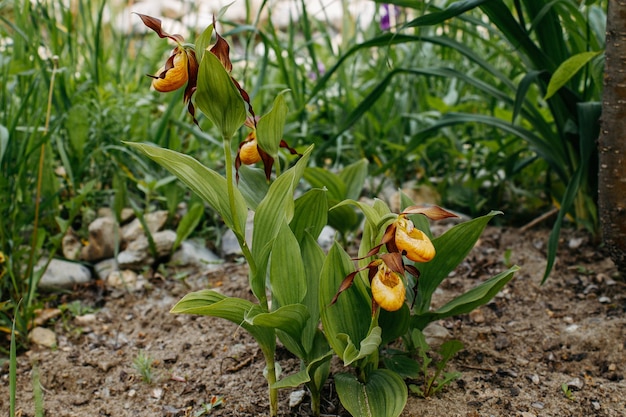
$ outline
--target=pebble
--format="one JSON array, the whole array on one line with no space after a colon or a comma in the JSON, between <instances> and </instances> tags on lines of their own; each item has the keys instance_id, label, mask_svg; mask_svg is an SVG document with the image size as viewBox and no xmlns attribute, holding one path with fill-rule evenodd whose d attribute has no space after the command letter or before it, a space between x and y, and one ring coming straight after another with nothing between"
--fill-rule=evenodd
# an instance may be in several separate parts
<instances>
[{"instance_id":1,"label":"pebble","mask_svg":"<svg viewBox=\"0 0 626 417\"><path fill-rule=\"evenodd\" d=\"M545 404L541 402L535 402L531 403L531 406L536 409L543 409L545 406Z\"/></svg>"},{"instance_id":2,"label":"pebble","mask_svg":"<svg viewBox=\"0 0 626 417\"><path fill-rule=\"evenodd\" d=\"M530 374L532 375L528 375L527 378L528 379L534 384L537 385L540 383L540 377L536 374Z\"/></svg>"},{"instance_id":3,"label":"pebble","mask_svg":"<svg viewBox=\"0 0 626 417\"><path fill-rule=\"evenodd\" d=\"M578 378L575 378L567 382L567 386L571 389L578 390L582 390L582 389L584 386L584 382L582 379Z\"/></svg>"},{"instance_id":4,"label":"pebble","mask_svg":"<svg viewBox=\"0 0 626 417\"><path fill-rule=\"evenodd\" d=\"M537 417L536 415L530 412L521 412L520 417Z\"/></svg>"},{"instance_id":5,"label":"pebble","mask_svg":"<svg viewBox=\"0 0 626 417\"><path fill-rule=\"evenodd\" d=\"M499 351L508 348L511 344L510 340L504 335L503 334L499 334L496 338L494 342L494 348Z\"/></svg>"},{"instance_id":6,"label":"pebble","mask_svg":"<svg viewBox=\"0 0 626 417\"><path fill-rule=\"evenodd\" d=\"M185 266L189 265L202 268L204 272L213 271L219 269L223 261L214 253L205 246L203 242L195 240L182 241L179 248L172 256L169 264Z\"/></svg>"},{"instance_id":7,"label":"pebble","mask_svg":"<svg viewBox=\"0 0 626 417\"><path fill-rule=\"evenodd\" d=\"M483 323L485 322L485 318L483 313L481 309L476 309L469 313L469 316L471 320L475 323Z\"/></svg>"},{"instance_id":8,"label":"pebble","mask_svg":"<svg viewBox=\"0 0 626 417\"><path fill-rule=\"evenodd\" d=\"M56 346L57 342L56 334L51 330L46 328L40 327L35 327L30 331L29 336L29 340L33 343L42 346L50 348Z\"/></svg>"},{"instance_id":9,"label":"pebble","mask_svg":"<svg viewBox=\"0 0 626 417\"><path fill-rule=\"evenodd\" d=\"M52 259L49 264L39 283L39 288L46 290L71 289L77 284L83 284L88 283L91 279L91 273L89 269L80 263L71 262L57 259ZM45 259L42 259L37 268L40 269L44 266Z\"/></svg>"},{"instance_id":10,"label":"pebble","mask_svg":"<svg viewBox=\"0 0 626 417\"><path fill-rule=\"evenodd\" d=\"M569 333L573 333L577 331L578 330L580 326L576 324L571 324L565 328L565 331Z\"/></svg>"},{"instance_id":11,"label":"pebble","mask_svg":"<svg viewBox=\"0 0 626 417\"><path fill-rule=\"evenodd\" d=\"M299 391L294 391L290 394L289 399L289 408L293 408L301 404L304 399L306 392L305 390L297 390Z\"/></svg>"},{"instance_id":12,"label":"pebble","mask_svg":"<svg viewBox=\"0 0 626 417\"><path fill-rule=\"evenodd\" d=\"M423 335L425 336L427 344L432 347L440 346L443 342L450 338L451 335L448 329L437 323L432 323L426 327L423 331Z\"/></svg>"},{"instance_id":13,"label":"pebble","mask_svg":"<svg viewBox=\"0 0 626 417\"><path fill-rule=\"evenodd\" d=\"M602 296L598 298L598 301L602 304L607 304L611 303L611 298L606 296Z\"/></svg>"},{"instance_id":14,"label":"pebble","mask_svg":"<svg viewBox=\"0 0 626 417\"><path fill-rule=\"evenodd\" d=\"M576 249L580 247L584 241L584 239L580 237L578 238L573 238L569 240L568 245L570 249Z\"/></svg>"},{"instance_id":15,"label":"pebble","mask_svg":"<svg viewBox=\"0 0 626 417\"><path fill-rule=\"evenodd\" d=\"M107 278L107 286L114 288L126 288L130 289L134 288L137 282L138 276L134 271L128 270L124 270L122 271L114 271L109 274Z\"/></svg>"},{"instance_id":16,"label":"pebble","mask_svg":"<svg viewBox=\"0 0 626 417\"><path fill-rule=\"evenodd\" d=\"M93 324L96 320L96 315L92 313L88 313L83 315L74 317L74 320L77 326L85 326L91 324Z\"/></svg>"}]
</instances>

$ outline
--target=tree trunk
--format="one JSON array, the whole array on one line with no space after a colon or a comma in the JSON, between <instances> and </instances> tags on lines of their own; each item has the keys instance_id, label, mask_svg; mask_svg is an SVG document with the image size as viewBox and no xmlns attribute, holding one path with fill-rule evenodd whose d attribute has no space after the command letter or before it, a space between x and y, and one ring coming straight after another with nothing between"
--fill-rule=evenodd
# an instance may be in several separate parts
<instances>
[{"instance_id":1,"label":"tree trunk","mask_svg":"<svg viewBox=\"0 0 626 417\"><path fill-rule=\"evenodd\" d=\"M626 273L626 0L609 0L608 3L604 83L601 125L598 147L599 153L599 218L602 225L603 240L614 262L622 273Z\"/></svg>"}]
</instances>

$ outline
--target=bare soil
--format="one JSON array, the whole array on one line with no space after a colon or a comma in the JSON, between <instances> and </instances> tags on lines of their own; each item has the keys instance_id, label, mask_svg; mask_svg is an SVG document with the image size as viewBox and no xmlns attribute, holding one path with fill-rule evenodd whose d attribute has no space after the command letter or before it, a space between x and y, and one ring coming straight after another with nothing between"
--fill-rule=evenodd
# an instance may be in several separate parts
<instances>
[{"instance_id":1,"label":"bare soil","mask_svg":"<svg viewBox=\"0 0 626 417\"><path fill-rule=\"evenodd\" d=\"M403 416L526 416L626 416L626 393L624 351L626 327L626 285L620 279L612 262L582 233L565 230L554 272L545 285L541 286L548 231L490 227L464 264L444 282L433 301L437 305L515 263L523 267L510 284L489 304L470 314L437 323L449 331L450 337L462 341L466 347L449 363L449 370L462 371L462 377L431 398L424 399L411 394ZM203 416L262 416L268 413L267 387L263 374L264 360L253 339L239 327L221 319L169 314L170 307L187 292L206 287L218 288L227 295L249 298L245 266L229 263L209 275L190 274L183 280L175 278L177 271L146 272L147 284L140 293L111 291L95 283L60 298L59 303L79 299L83 304L99 308L91 319L77 318L66 313L47 325L57 333L57 347L52 349L36 347L20 355L18 362L18 416L34 416L33 374L36 370L43 393L45 416L199 416L203 405L218 395L224 403ZM331 376L325 388L322 409L327 416L348 416L339 404ZM309 416L309 396L297 406L289 407L290 389L280 392L280 415ZM5 362L0 374L0 415L9 415L8 366ZM140 352L154 359L151 382L144 381L132 364ZM278 348L277 357L285 376L298 370L299 363L287 350ZM569 384L571 395L565 395L561 384ZM335 360L332 365L339 371L343 366Z\"/></svg>"}]
</instances>

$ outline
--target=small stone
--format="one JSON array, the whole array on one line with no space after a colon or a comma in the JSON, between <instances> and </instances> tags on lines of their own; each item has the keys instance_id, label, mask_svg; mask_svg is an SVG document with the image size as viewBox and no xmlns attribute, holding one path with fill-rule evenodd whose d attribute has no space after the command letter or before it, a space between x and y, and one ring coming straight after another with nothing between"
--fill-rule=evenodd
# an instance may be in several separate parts
<instances>
[{"instance_id":1,"label":"small stone","mask_svg":"<svg viewBox=\"0 0 626 417\"><path fill-rule=\"evenodd\" d=\"M584 382L582 379L578 378L574 378L574 379L568 382L567 381L567 386L571 389L581 391L584 386Z\"/></svg>"},{"instance_id":2,"label":"small stone","mask_svg":"<svg viewBox=\"0 0 626 417\"><path fill-rule=\"evenodd\" d=\"M154 388L151 392L151 397L156 399L160 399L163 395L163 389L161 388Z\"/></svg>"},{"instance_id":3,"label":"small stone","mask_svg":"<svg viewBox=\"0 0 626 417\"><path fill-rule=\"evenodd\" d=\"M568 245L570 249L577 249L581 246L584 241L584 239L580 237L578 238L573 238L569 240Z\"/></svg>"},{"instance_id":4,"label":"small stone","mask_svg":"<svg viewBox=\"0 0 626 417\"><path fill-rule=\"evenodd\" d=\"M600 302L602 304L607 304L611 303L611 298L606 296L602 296L598 298L598 302Z\"/></svg>"},{"instance_id":5,"label":"small stone","mask_svg":"<svg viewBox=\"0 0 626 417\"><path fill-rule=\"evenodd\" d=\"M305 390L299 390L291 393L289 397L289 408L293 408L301 404L304 399L306 392Z\"/></svg>"},{"instance_id":6,"label":"small stone","mask_svg":"<svg viewBox=\"0 0 626 417\"><path fill-rule=\"evenodd\" d=\"M531 403L531 406L536 409L543 409L545 406L545 404L541 402L535 402Z\"/></svg>"},{"instance_id":7,"label":"small stone","mask_svg":"<svg viewBox=\"0 0 626 417\"><path fill-rule=\"evenodd\" d=\"M536 374L532 374L527 376L527 379L534 384L537 385L540 383L540 377Z\"/></svg>"},{"instance_id":8,"label":"small stone","mask_svg":"<svg viewBox=\"0 0 626 417\"><path fill-rule=\"evenodd\" d=\"M617 367L616 364L612 363L610 364L609 364L607 369L608 369L609 372L613 372L616 371Z\"/></svg>"},{"instance_id":9,"label":"small stone","mask_svg":"<svg viewBox=\"0 0 626 417\"><path fill-rule=\"evenodd\" d=\"M579 325L575 324L571 324L565 328L565 332L569 333L573 333L577 331L579 329Z\"/></svg>"},{"instance_id":10,"label":"small stone","mask_svg":"<svg viewBox=\"0 0 626 417\"><path fill-rule=\"evenodd\" d=\"M574 322L573 318L570 316L564 316L563 319L564 322L568 324L573 324Z\"/></svg>"},{"instance_id":11,"label":"small stone","mask_svg":"<svg viewBox=\"0 0 626 417\"><path fill-rule=\"evenodd\" d=\"M96 315L92 313L88 313L80 316L76 316L73 321L79 326L86 326L92 324L96 321Z\"/></svg>"},{"instance_id":12,"label":"small stone","mask_svg":"<svg viewBox=\"0 0 626 417\"><path fill-rule=\"evenodd\" d=\"M336 230L330 226L326 225L323 228L318 238L317 237L317 242L324 252L328 252L332 246L335 241L335 238L337 234Z\"/></svg>"},{"instance_id":13,"label":"small stone","mask_svg":"<svg viewBox=\"0 0 626 417\"><path fill-rule=\"evenodd\" d=\"M82 248L81 253L81 257L82 259L90 262L112 257L115 253L116 239L115 241L117 224L113 218L107 217L101 217L94 220L89 226L88 231L89 229L88 245Z\"/></svg>"},{"instance_id":14,"label":"small stone","mask_svg":"<svg viewBox=\"0 0 626 417\"><path fill-rule=\"evenodd\" d=\"M496 337L496 338L494 342L494 348L499 351L508 348L511 344L510 340L504 335L500 334Z\"/></svg>"},{"instance_id":15,"label":"small stone","mask_svg":"<svg viewBox=\"0 0 626 417\"><path fill-rule=\"evenodd\" d=\"M537 417L536 415L530 412L522 412L520 415L520 417Z\"/></svg>"},{"instance_id":16,"label":"small stone","mask_svg":"<svg viewBox=\"0 0 626 417\"><path fill-rule=\"evenodd\" d=\"M145 215L144 220L148 228L149 232L153 235L163 227L168 217L168 212L164 210L160 210ZM145 236L143 227L139 219L135 219L128 224L122 227L121 233L123 241L127 242L131 242Z\"/></svg>"},{"instance_id":17,"label":"small stone","mask_svg":"<svg viewBox=\"0 0 626 417\"><path fill-rule=\"evenodd\" d=\"M450 338L451 335L448 329L437 323L432 323L423 330L423 334L426 339L427 344L432 347L440 346L443 342Z\"/></svg>"},{"instance_id":18,"label":"small stone","mask_svg":"<svg viewBox=\"0 0 626 417\"><path fill-rule=\"evenodd\" d=\"M98 279L102 280L106 280L109 275L114 271L117 271L119 268L116 258L111 258L99 262L94 265L94 270Z\"/></svg>"},{"instance_id":19,"label":"small stone","mask_svg":"<svg viewBox=\"0 0 626 417\"><path fill-rule=\"evenodd\" d=\"M483 313L481 309L476 309L469 313L469 316L472 321L477 324L485 322L485 318Z\"/></svg>"},{"instance_id":20,"label":"small stone","mask_svg":"<svg viewBox=\"0 0 626 417\"><path fill-rule=\"evenodd\" d=\"M130 270L124 270L122 271L115 271L110 274L107 279L107 286L114 288L134 288L137 281L138 275L134 271Z\"/></svg>"},{"instance_id":21,"label":"small stone","mask_svg":"<svg viewBox=\"0 0 626 417\"><path fill-rule=\"evenodd\" d=\"M600 402L596 400L592 400L591 402L592 406L593 407L595 411L599 411L601 407Z\"/></svg>"},{"instance_id":22,"label":"small stone","mask_svg":"<svg viewBox=\"0 0 626 417\"><path fill-rule=\"evenodd\" d=\"M127 394L128 396L128 397L132 398L136 396L137 393L135 389L130 389Z\"/></svg>"},{"instance_id":23,"label":"small stone","mask_svg":"<svg viewBox=\"0 0 626 417\"><path fill-rule=\"evenodd\" d=\"M49 264L39 283L39 288L44 290L67 289L71 289L77 284L83 284L88 283L91 279L91 273L88 268L81 264L57 259L52 259ZM37 270L45 265L45 259L42 259L38 265Z\"/></svg>"},{"instance_id":24,"label":"small stone","mask_svg":"<svg viewBox=\"0 0 626 417\"><path fill-rule=\"evenodd\" d=\"M33 343L42 346L50 348L56 346L57 342L56 335L52 330L46 328L40 327L35 327L30 331L29 336L29 340Z\"/></svg>"},{"instance_id":25,"label":"small stone","mask_svg":"<svg viewBox=\"0 0 626 417\"><path fill-rule=\"evenodd\" d=\"M190 265L188 266L200 267L204 272L215 270L220 267L223 262L220 258L205 246L201 241L189 240L182 242L179 248L172 256L170 260L170 264L184 266Z\"/></svg>"},{"instance_id":26,"label":"small stone","mask_svg":"<svg viewBox=\"0 0 626 417\"><path fill-rule=\"evenodd\" d=\"M63 258L74 261L79 259L81 254L82 244L80 240L76 234L75 235L71 229L63 236L62 243L62 248Z\"/></svg>"}]
</instances>

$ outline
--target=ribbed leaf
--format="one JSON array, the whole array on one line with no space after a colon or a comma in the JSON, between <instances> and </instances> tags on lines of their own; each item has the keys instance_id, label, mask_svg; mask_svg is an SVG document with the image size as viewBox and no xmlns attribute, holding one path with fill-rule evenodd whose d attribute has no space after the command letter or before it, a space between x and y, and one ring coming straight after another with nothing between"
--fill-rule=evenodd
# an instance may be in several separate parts
<instances>
[{"instance_id":1,"label":"ribbed leaf","mask_svg":"<svg viewBox=\"0 0 626 417\"><path fill-rule=\"evenodd\" d=\"M246 314L245 319L248 324L252 326L259 326L279 330L289 336L290 345L288 349L299 357L303 357L305 353L300 342L302 331L309 317L308 311L304 305L298 304L292 304L281 307L271 313L259 313L255 311L250 314Z\"/></svg>"},{"instance_id":2,"label":"ribbed leaf","mask_svg":"<svg viewBox=\"0 0 626 417\"><path fill-rule=\"evenodd\" d=\"M495 216L503 213L493 211L487 215L456 225L442 235L432 241L436 251L434 259L427 263L421 264L416 264L421 273L418 289L418 295L415 310L419 315L428 312L432 295L440 284L448 275L452 271L456 268L467 255L474 245L482 233L488 222Z\"/></svg>"},{"instance_id":3,"label":"ribbed leaf","mask_svg":"<svg viewBox=\"0 0 626 417\"><path fill-rule=\"evenodd\" d=\"M221 294L211 290L202 290L187 294L171 309L171 313L204 315L223 318L241 326L248 331L265 351L273 350L275 343L275 334L274 330L270 328L251 325L246 321L246 318L263 312L259 306L247 300L231 297L227 297Z\"/></svg>"},{"instance_id":4,"label":"ribbed leaf","mask_svg":"<svg viewBox=\"0 0 626 417\"><path fill-rule=\"evenodd\" d=\"M276 97L271 110L267 114L263 115L257 123L257 138L259 146L267 153L274 158L278 158L278 152L280 141L282 140L286 117L288 110L284 96L285 90Z\"/></svg>"},{"instance_id":5,"label":"ribbed leaf","mask_svg":"<svg viewBox=\"0 0 626 417\"><path fill-rule=\"evenodd\" d=\"M402 378L394 372L384 369L378 369L369 373L367 382L362 383L353 374L342 373L335 375L335 382L338 395L343 406L355 417L397 417L402 413L408 398L408 390Z\"/></svg>"},{"instance_id":6,"label":"ribbed leaf","mask_svg":"<svg viewBox=\"0 0 626 417\"><path fill-rule=\"evenodd\" d=\"M460 0L462 1L457 1L449 5L446 9L421 16L405 24L404 27L409 27L426 26L438 24L444 22L444 21L457 16L467 11L477 7L486 2L492 0Z\"/></svg>"},{"instance_id":7,"label":"ribbed leaf","mask_svg":"<svg viewBox=\"0 0 626 417\"><path fill-rule=\"evenodd\" d=\"M239 169L240 180L238 186L240 191L251 210L255 211L260 203L266 195L269 188L264 171L258 168L250 167L246 165L242 165Z\"/></svg>"},{"instance_id":8,"label":"ribbed leaf","mask_svg":"<svg viewBox=\"0 0 626 417\"><path fill-rule=\"evenodd\" d=\"M564 61L556 70L550 79L544 99L549 99L591 60L600 54L601 51L594 52L591 51L587 52L582 52L571 57Z\"/></svg>"},{"instance_id":9,"label":"ribbed leaf","mask_svg":"<svg viewBox=\"0 0 626 417\"><path fill-rule=\"evenodd\" d=\"M223 138L230 139L246 120L247 112L246 103L219 59L212 53L205 53L199 67L195 100L196 105L217 127Z\"/></svg>"},{"instance_id":10,"label":"ribbed leaf","mask_svg":"<svg viewBox=\"0 0 626 417\"><path fill-rule=\"evenodd\" d=\"M177 177L204 200L211 207L219 213L227 227L235 231L244 231L247 213L247 207L242 195L237 189L234 190L235 202L237 213L237 218L233 220L229 203L226 179L214 171L204 166L192 157L167 149L145 144L127 142L126 144L140 151L166 169Z\"/></svg>"},{"instance_id":11,"label":"ribbed leaf","mask_svg":"<svg viewBox=\"0 0 626 417\"><path fill-rule=\"evenodd\" d=\"M305 271L298 241L293 234L284 218L280 227L279 232L273 242L271 253L270 270L270 282L272 293L272 299L276 306L286 306L292 304L298 304L304 299L307 289Z\"/></svg>"},{"instance_id":12,"label":"ribbed leaf","mask_svg":"<svg viewBox=\"0 0 626 417\"><path fill-rule=\"evenodd\" d=\"M301 254L305 270L307 291L302 302L307 308L310 318L302 334L302 343L306 352L311 352L318 329L320 317L319 290L320 284L320 276L325 257L324 252L317 243L316 239L310 234L306 233L304 237L300 240Z\"/></svg>"},{"instance_id":13,"label":"ribbed leaf","mask_svg":"<svg viewBox=\"0 0 626 417\"><path fill-rule=\"evenodd\" d=\"M348 345L348 339L354 343L358 343L367 337L370 328L371 308L371 300L358 288L364 286L359 277L355 277L352 287L342 293L335 304L329 305L345 277L355 269L349 255L336 243L330 250L324 263L320 276L320 306L322 323L328 342L335 352L342 359Z\"/></svg>"},{"instance_id":14,"label":"ribbed leaf","mask_svg":"<svg viewBox=\"0 0 626 417\"><path fill-rule=\"evenodd\" d=\"M412 316L411 326L419 329L423 329L431 322L449 317L468 313L490 301L501 289L505 285L512 279L514 275L520 268L515 266L489 279L454 299L435 311Z\"/></svg>"},{"instance_id":15,"label":"ribbed leaf","mask_svg":"<svg viewBox=\"0 0 626 417\"><path fill-rule=\"evenodd\" d=\"M382 328L378 326L374 326L364 339L360 340L358 348L348 334L339 333L337 336L345 346L344 351L339 356L344 360L344 366L348 366L357 361L367 357L378 351L378 349L382 341Z\"/></svg>"},{"instance_id":16,"label":"ribbed leaf","mask_svg":"<svg viewBox=\"0 0 626 417\"><path fill-rule=\"evenodd\" d=\"M286 171L275 180L270 187L265 197L258 205L254 219L254 230L251 250L257 266L257 275L251 278L251 286L253 293L258 297L265 293L266 272L270 253L275 238L284 222L290 223L294 213L294 202L293 197L295 188L299 182L312 150L312 145L304 153L295 166Z\"/></svg>"},{"instance_id":17,"label":"ribbed leaf","mask_svg":"<svg viewBox=\"0 0 626 417\"><path fill-rule=\"evenodd\" d=\"M290 226L296 238L300 241L308 234L317 239L327 222L328 214L328 202L326 196L326 190L315 188L308 191L295 201L294 211L294 215L292 220Z\"/></svg>"},{"instance_id":18,"label":"ribbed leaf","mask_svg":"<svg viewBox=\"0 0 626 417\"><path fill-rule=\"evenodd\" d=\"M338 175L346 187L344 195L340 199L351 199L358 200L360 197L363 190L365 179L367 178L368 168L368 159L362 159L345 167Z\"/></svg>"},{"instance_id":19,"label":"ribbed leaf","mask_svg":"<svg viewBox=\"0 0 626 417\"><path fill-rule=\"evenodd\" d=\"M326 188L328 193L328 198L332 200L340 201L344 199L347 191L345 183L341 179L340 177L325 169L317 167L307 167L304 172L304 178L313 188Z\"/></svg>"}]
</instances>

